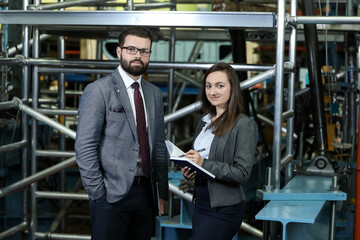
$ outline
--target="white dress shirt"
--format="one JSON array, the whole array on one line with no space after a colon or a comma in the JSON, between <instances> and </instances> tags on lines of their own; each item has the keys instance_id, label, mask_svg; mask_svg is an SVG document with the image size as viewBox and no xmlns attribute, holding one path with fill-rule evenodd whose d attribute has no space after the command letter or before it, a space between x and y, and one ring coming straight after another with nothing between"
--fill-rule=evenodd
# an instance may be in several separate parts
<instances>
[{"instance_id":1,"label":"white dress shirt","mask_svg":"<svg viewBox=\"0 0 360 240\"><path fill-rule=\"evenodd\" d=\"M134 89L131 85L135 82L138 82L139 84L139 89L142 96L144 107L146 121L146 125L148 128L148 118L147 114L146 105L142 88L141 84L142 76L136 81L131 78L119 65L118 70L122 78L127 90L128 95L133 112L135 121L135 124L137 124L136 119L136 110L134 100Z\"/></svg>"},{"instance_id":2,"label":"white dress shirt","mask_svg":"<svg viewBox=\"0 0 360 240\"><path fill-rule=\"evenodd\" d=\"M136 111L134 99L134 90L135 90L131 85L135 82L119 65L118 70L122 78L126 88L130 102L132 109L135 121L136 126L137 125L136 118ZM136 82L140 83L139 84L139 89L142 96L144 107L145 116L146 122L146 126L148 129L148 118L146 109L146 105L142 88L141 84L142 76L140 76L138 80ZM136 175L138 176L142 176L144 175L141 169L141 161L140 156L139 154L137 161L137 166Z\"/></svg>"}]
</instances>

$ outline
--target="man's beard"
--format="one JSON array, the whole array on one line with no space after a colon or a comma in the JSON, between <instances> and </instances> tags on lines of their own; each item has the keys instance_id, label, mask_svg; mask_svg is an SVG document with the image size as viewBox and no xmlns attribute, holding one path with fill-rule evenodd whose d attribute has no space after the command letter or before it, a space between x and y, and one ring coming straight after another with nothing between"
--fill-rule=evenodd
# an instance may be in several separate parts
<instances>
[{"instance_id":1,"label":"man's beard","mask_svg":"<svg viewBox=\"0 0 360 240\"><path fill-rule=\"evenodd\" d=\"M129 74L133 76L139 76L146 72L146 71L148 67L148 62L145 66L144 63L140 60L135 60L128 62L127 62L121 58L120 63L121 61L121 67ZM131 66L131 63L135 61L139 61L140 62L142 66L137 66L139 65L133 66Z\"/></svg>"}]
</instances>

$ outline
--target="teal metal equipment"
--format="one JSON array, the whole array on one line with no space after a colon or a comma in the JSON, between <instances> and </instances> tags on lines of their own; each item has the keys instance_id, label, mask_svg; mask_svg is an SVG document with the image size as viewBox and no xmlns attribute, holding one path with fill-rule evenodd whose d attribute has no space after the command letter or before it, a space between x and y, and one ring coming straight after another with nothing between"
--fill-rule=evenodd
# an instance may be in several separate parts
<instances>
[{"instance_id":1,"label":"teal metal equipment","mask_svg":"<svg viewBox=\"0 0 360 240\"><path fill-rule=\"evenodd\" d=\"M328 239L329 233L330 206L327 201L345 201L348 195L341 191L332 189L332 178L320 176L295 176L283 189L271 191L258 190L258 196L264 200L271 201L254 217L258 220L276 221L281 222L283 227L282 232L282 239L285 240L289 239L294 240L308 240L315 239L324 240Z\"/></svg>"}]
</instances>

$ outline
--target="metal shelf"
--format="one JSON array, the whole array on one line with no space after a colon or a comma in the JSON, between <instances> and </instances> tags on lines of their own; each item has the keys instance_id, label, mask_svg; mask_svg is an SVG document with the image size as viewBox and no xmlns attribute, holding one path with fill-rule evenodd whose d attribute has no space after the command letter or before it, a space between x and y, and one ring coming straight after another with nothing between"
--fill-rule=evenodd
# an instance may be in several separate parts
<instances>
[{"instance_id":1,"label":"metal shelf","mask_svg":"<svg viewBox=\"0 0 360 240\"><path fill-rule=\"evenodd\" d=\"M77 26L81 25L88 26L122 26L137 25L163 27L183 27L196 28L200 27L215 28L275 28L275 13L249 12L202 12L158 11L35 11L8 10L10 11L0 11L0 24L16 24L39 25L66 25Z\"/></svg>"}]
</instances>

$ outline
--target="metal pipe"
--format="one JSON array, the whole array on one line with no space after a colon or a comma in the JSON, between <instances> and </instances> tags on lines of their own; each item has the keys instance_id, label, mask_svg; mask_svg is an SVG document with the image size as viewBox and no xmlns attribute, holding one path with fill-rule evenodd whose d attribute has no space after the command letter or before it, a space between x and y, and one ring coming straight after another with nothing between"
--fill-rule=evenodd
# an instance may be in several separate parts
<instances>
[{"instance_id":1,"label":"metal pipe","mask_svg":"<svg viewBox=\"0 0 360 240\"><path fill-rule=\"evenodd\" d=\"M43 179L49 176L59 172L64 169L74 166L76 163L76 157L73 157L54 165L48 168L38 172L30 176L12 184L1 189L0 190L0 198L1 198L11 193L21 189L30 185L31 184ZM35 191L34 191L34 197L35 195Z\"/></svg>"},{"instance_id":2,"label":"metal pipe","mask_svg":"<svg viewBox=\"0 0 360 240\"><path fill-rule=\"evenodd\" d=\"M258 113L267 112L268 110L273 108L274 106L274 102L271 102L266 105L257 109L257 111ZM309 88L306 88L298 90L295 94L295 98L296 98L305 94L309 94L307 93L311 90Z\"/></svg>"},{"instance_id":3,"label":"metal pipe","mask_svg":"<svg viewBox=\"0 0 360 240\"><path fill-rule=\"evenodd\" d=\"M290 17L288 18L289 24L359 24L360 22L360 17L352 16L346 16L348 17L342 16L297 16L295 17Z\"/></svg>"},{"instance_id":4,"label":"metal pipe","mask_svg":"<svg viewBox=\"0 0 360 240\"><path fill-rule=\"evenodd\" d=\"M329 240L334 240L335 238L335 229L336 211L336 203L335 201L331 201L331 216L330 223L329 236ZM338 191L339 189L338 182L338 178L335 174L332 179L332 184L330 190L334 191Z\"/></svg>"},{"instance_id":5,"label":"metal pipe","mask_svg":"<svg viewBox=\"0 0 360 240\"><path fill-rule=\"evenodd\" d=\"M229 32L231 41L232 49L232 53L231 51L233 62L236 63L243 64L247 62L247 52L245 34L245 30L243 29L229 29ZM246 114L250 114L250 104L248 103L252 102L252 98L249 92L249 89L244 89L242 92L243 97L244 109L244 113ZM237 75L240 83L247 79L247 75L248 75L246 71L242 72L237 72Z\"/></svg>"},{"instance_id":6,"label":"metal pipe","mask_svg":"<svg viewBox=\"0 0 360 240\"><path fill-rule=\"evenodd\" d=\"M177 71L173 72L175 73L175 76L179 77L183 80L184 80L189 83L198 87L201 87L201 83L194 80L193 79L182 74Z\"/></svg>"},{"instance_id":7,"label":"metal pipe","mask_svg":"<svg viewBox=\"0 0 360 240\"><path fill-rule=\"evenodd\" d=\"M48 109L40 108L42 109L38 109L38 112L43 114L46 115L67 115L71 116L70 115L74 116L78 115L78 111L76 110L59 109Z\"/></svg>"},{"instance_id":8,"label":"metal pipe","mask_svg":"<svg viewBox=\"0 0 360 240\"><path fill-rule=\"evenodd\" d=\"M293 155L291 154L286 155L284 158L281 159L280 163L281 167L283 167L289 163L293 158ZM290 180L290 179L291 178L287 179Z\"/></svg>"},{"instance_id":9,"label":"metal pipe","mask_svg":"<svg viewBox=\"0 0 360 240\"><path fill-rule=\"evenodd\" d=\"M0 59L0 65L17 65L26 64L22 61L23 60L19 58L19 56L14 57L16 58L4 58Z\"/></svg>"},{"instance_id":10,"label":"metal pipe","mask_svg":"<svg viewBox=\"0 0 360 240\"><path fill-rule=\"evenodd\" d=\"M263 239L263 232L259 230L254 227L243 221L240 227L240 229L249 233L256 237L260 238L258 239Z\"/></svg>"},{"instance_id":11,"label":"metal pipe","mask_svg":"<svg viewBox=\"0 0 360 240\"><path fill-rule=\"evenodd\" d=\"M53 120L46 116L36 111L22 103L19 99L16 98L14 98L15 100L17 99L19 108L22 112L23 111L33 117L33 118L43 122L48 125L54 128L73 139L75 139L76 135L76 132ZM36 150L37 149L34 149L34 153Z\"/></svg>"},{"instance_id":12,"label":"metal pipe","mask_svg":"<svg viewBox=\"0 0 360 240\"><path fill-rule=\"evenodd\" d=\"M172 112L174 112L177 110L180 103L188 81L189 82L194 85L198 87L201 87L201 83L196 81L195 81L186 75L190 75L191 71L192 70L182 70L180 74L176 71L174 71L175 75L182 77L183 79L187 81L187 82L183 82L180 89L179 94L178 94L173 107ZM203 41L196 41L192 48L192 49L187 60L189 61L187 62L195 62L203 45Z\"/></svg>"},{"instance_id":13,"label":"metal pipe","mask_svg":"<svg viewBox=\"0 0 360 240\"><path fill-rule=\"evenodd\" d=\"M171 3L148 3L144 4L134 4L134 10L145 10L161 8L172 8L177 5Z\"/></svg>"},{"instance_id":14,"label":"metal pipe","mask_svg":"<svg viewBox=\"0 0 360 240\"><path fill-rule=\"evenodd\" d=\"M285 121L293 117L294 115L294 110L292 109L293 110L289 110L285 112L283 112L282 117L283 121ZM293 96L292 94L291 96Z\"/></svg>"},{"instance_id":15,"label":"metal pipe","mask_svg":"<svg viewBox=\"0 0 360 240\"><path fill-rule=\"evenodd\" d=\"M336 209L336 203L335 201L331 201L331 220L329 234L329 240L334 240L335 238L335 225Z\"/></svg>"},{"instance_id":16,"label":"metal pipe","mask_svg":"<svg viewBox=\"0 0 360 240\"><path fill-rule=\"evenodd\" d=\"M11 151L25 148L27 145L27 141L23 140L22 141L9 144L1 146L0 147L0 153L7 152Z\"/></svg>"},{"instance_id":17,"label":"metal pipe","mask_svg":"<svg viewBox=\"0 0 360 240\"><path fill-rule=\"evenodd\" d=\"M64 72L59 74L58 83L58 87L59 105L58 105L60 109L64 109L65 107L66 98L65 93L65 76ZM58 58L60 59L64 59L65 57L65 40L64 36L59 36L58 39ZM59 132L58 135L58 148L61 152L65 150L65 135L64 135ZM59 185L60 191L64 192L65 190L65 172L64 170L59 173L60 183ZM65 116L61 115L59 116L58 117L58 122L62 125L66 126L66 120ZM63 219L62 218L60 231L64 231L65 229L65 220ZM60 200L59 203L61 209L63 209L65 204L63 200ZM64 161L64 158L60 158L59 161ZM62 4L65 1L61 0L60 0ZM62 12L65 9L61 8Z\"/></svg>"},{"instance_id":18,"label":"metal pipe","mask_svg":"<svg viewBox=\"0 0 360 240\"><path fill-rule=\"evenodd\" d=\"M272 183L272 178L273 180L272 173L272 169L271 167L267 167L266 170L265 175L265 179L264 190L268 192L272 191L274 187Z\"/></svg>"},{"instance_id":19,"label":"metal pipe","mask_svg":"<svg viewBox=\"0 0 360 240\"><path fill-rule=\"evenodd\" d=\"M275 83L275 99L274 120L274 125L273 148L273 153L274 189L280 189L280 170L281 148L281 132L282 124L283 94L283 90L284 56L285 42L284 38L285 32L285 10L286 0L278 0L278 6L277 33L276 56L276 63L275 70L276 68Z\"/></svg>"},{"instance_id":20,"label":"metal pipe","mask_svg":"<svg viewBox=\"0 0 360 240\"><path fill-rule=\"evenodd\" d=\"M101 40L97 40L96 55L96 59L100 61L102 60L103 50L102 45L103 47L103 41ZM101 74L99 73L97 73L96 78L96 79L100 79L101 78Z\"/></svg>"},{"instance_id":21,"label":"metal pipe","mask_svg":"<svg viewBox=\"0 0 360 240\"><path fill-rule=\"evenodd\" d=\"M38 103L41 104L57 104L58 102L56 98L51 98L53 99L47 98L46 99L44 98L42 99L41 97L39 100L38 98ZM32 103L34 101L32 100L34 99L31 98L27 99L27 101L28 103Z\"/></svg>"},{"instance_id":22,"label":"metal pipe","mask_svg":"<svg viewBox=\"0 0 360 240\"><path fill-rule=\"evenodd\" d=\"M67 151L63 151L45 150L37 150L36 153L37 156L40 157L66 157L64 158L74 157L76 155L75 152Z\"/></svg>"},{"instance_id":23,"label":"metal pipe","mask_svg":"<svg viewBox=\"0 0 360 240\"><path fill-rule=\"evenodd\" d=\"M126 7L123 9L130 11L132 11L134 7L134 5L133 0L127 0L126 3Z\"/></svg>"},{"instance_id":24,"label":"metal pipe","mask_svg":"<svg viewBox=\"0 0 360 240\"><path fill-rule=\"evenodd\" d=\"M289 182L293 175L292 171L293 171L291 160L293 159L294 137L293 139L294 127L294 120L295 96L295 73L291 72L288 77L288 92L287 111L292 113L291 117L288 118L284 113L282 117L287 120L287 132L290 133L286 135L286 155L287 157L281 160L280 164L282 166L287 163L286 170L285 179L285 183ZM297 42L296 40L297 36L297 32L295 27L291 27L291 30L289 44L289 61L295 65L296 63L296 52ZM291 16L297 16L297 4L298 6L297 0L291 0L291 8L290 12ZM293 68L296 69L296 67Z\"/></svg>"},{"instance_id":25,"label":"metal pipe","mask_svg":"<svg viewBox=\"0 0 360 240\"><path fill-rule=\"evenodd\" d=\"M340 72L336 74L336 78L339 79L340 79L344 78L346 74L344 73L346 72ZM358 68L359 68L359 67L358 66Z\"/></svg>"},{"instance_id":26,"label":"metal pipe","mask_svg":"<svg viewBox=\"0 0 360 240\"><path fill-rule=\"evenodd\" d=\"M0 102L0 111L2 110L13 109L17 108L17 105L15 101L9 101L5 102Z\"/></svg>"},{"instance_id":27,"label":"metal pipe","mask_svg":"<svg viewBox=\"0 0 360 240\"><path fill-rule=\"evenodd\" d=\"M181 118L182 117L187 115L191 113L201 109L202 105L203 104L199 101L180 109L177 111L173 113L171 113L165 116L164 119L165 124L169 123Z\"/></svg>"},{"instance_id":28,"label":"metal pipe","mask_svg":"<svg viewBox=\"0 0 360 240\"><path fill-rule=\"evenodd\" d=\"M267 186L271 186L272 184L272 171L271 167L267 167L266 170L265 185Z\"/></svg>"},{"instance_id":29,"label":"metal pipe","mask_svg":"<svg viewBox=\"0 0 360 240\"><path fill-rule=\"evenodd\" d=\"M319 149L323 154L328 148L325 114L324 109L324 98L322 88L321 69L319 60L318 45L319 47L316 28L315 24L304 24L307 61L308 66L309 76L311 102L313 109L312 108L315 135L314 146ZM302 7L305 15L315 15L315 8L313 0L302 0Z\"/></svg>"},{"instance_id":30,"label":"metal pipe","mask_svg":"<svg viewBox=\"0 0 360 240\"><path fill-rule=\"evenodd\" d=\"M304 156L304 131L302 126L300 133L299 134L299 143L298 158L300 161L299 166L301 167L303 166Z\"/></svg>"},{"instance_id":31,"label":"metal pipe","mask_svg":"<svg viewBox=\"0 0 360 240\"><path fill-rule=\"evenodd\" d=\"M274 121L273 121L270 119L260 114L257 114L257 116L259 119L260 120L269 125L274 126ZM283 127L281 127L281 132L285 134L287 133L287 128ZM297 137L296 133L293 133L294 140L295 139L297 139Z\"/></svg>"},{"instance_id":32,"label":"metal pipe","mask_svg":"<svg viewBox=\"0 0 360 240\"><path fill-rule=\"evenodd\" d=\"M356 183L355 196L355 204L354 223L354 238L352 239L360 239L360 140L360 104L358 104L358 131L357 140L358 138L357 145L357 150L356 169L356 178L355 185ZM359 97L360 95L360 87L359 89ZM360 52L360 46L359 48L359 54ZM360 85L360 80L359 83Z\"/></svg>"},{"instance_id":33,"label":"metal pipe","mask_svg":"<svg viewBox=\"0 0 360 240\"><path fill-rule=\"evenodd\" d=\"M35 235L36 239L48 239L65 240L91 240L91 236L87 235L68 234L57 233L53 233L45 232L47 233L41 232L36 232Z\"/></svg>"},{"instance_id":34,"label":"metal pipe","mask_svg":"<svg viewBox=\"0 0 360 240\"><path fill-rule=\"evenodd\" d=\"M177 187L171 183L170 182L168 183L169 187L169 191L180 197L185 200L186 200L190 202L192 202L193 195L189 193L186 193L181 190Z\"/></svg>"},{"instance_id":35,"label":"metal pipe","mask_svg":"<svg viewBox=\"0 0 360 240\"><path fill-rule=\"evenodd\" d=\"M59 66L68 67L74 66L79 67L94 68L105 67L114 68L118 66L119 62L116 60L105 60L101 61L95 60L60 60L56 59L26 58L18 56L14 58L0 58L0 65L16 65L21 64L41 66ZM179 70L187 69L191 69L206 70L214 64L200 63L184 63L176 62L172 63L166 62L149 62L149 69L181 69ZM264 71L268 70L273 69L273 65L265 65L243 64L230 64L236 71Z\"/></svg>"},{"instance_id":36,"label":"metal pipe","mask_svg":"<svg viewBox=\"0 0 360 240\"><path fill-rule=\"evenodd\" d=\"M17 47L13 47L9 48L8 52L8 56L11 56L17 52L21 50L23 50L24 43L21 43L17 45L15 46ZM47 39L51 37L52 36L47 34L44 34L40 35L40 41L42 41ZM27 45L32 46L33 42L33 39L27 40L27 38L25 38L25 33L24 36L24 40L28 41ZM24 30L25 32L25 28L24 26ZM26 35L28 36L28 32ZM28 55L25 56L28 57ZM28 27L27 24L26 26ZM27 29L26 31L28 31ZM26 51L28 51L27 49ZM27 47L28 49L28 46Z\"/></svg>"},{"instance_id":37,"label":"metal pipe","mask_svg":"<svg viewBox=\"0 0 360 240\"><path fill-rule=\"evenodd\" d=\"M31 121L31 174L36 174L37 170L37 160L35 152L37 148L38 142L38 121L33 117ZM37 189L37 184L35 181L31 186L31 191L30 189L31 195L31 207L30 230L31 239L35 239L35 233L37 230L38 225L37 212L37 201L35 197L34 198L34 193ZM32 100L33 98L32 107L35 113L38 107L39 89L39 74L37 70L39 66L34 66L32 76ZM33 49L33 58L39 58L39 52L40 43L39 39L40 33L39 29L36 25L33 30L33 37L34 41L32 51ZM40 0L35 0L33 4L40 4Z\"/></svg>"},{"instance_id":38,"label":"metal pipe","mask_svg":"<svg viewBox=\"0 0 360 240\"><path fill-rule=\"evenodd\" d=\"M353 0L347 0L346 3L347 3L346 6L347 7L346 14L348 16L353 16Z\"/></svg>"},{"instance_id":39,"label":"metal pipe","mask_svg":"<svg viewBox=\"0 0 360 240\"><path fill-rule=\"evenodd\" d=\"M105 69L101 69L97 68L96 69L92 68L78 68L60 67L39 67L39 72L52 73L61 73L59 72L66 73L82 73L86 74L91 73L96 73L98 76L95 78L98 79L101 77L100 74L108 74L113 72L114 70L114 68ZM159 73L168 74L169 72L169 70L165 69L148 69L147 73Z\"/></svg>"},{"instance_id":40,"label":"metal pipe","mask_svg":"<svg viewBox=\"0 0 360 240\"><path fill-rule=\"evenodd\" d=\"M352 139L356 138L356 89L355 82L356 66L355 64L356 52L355 48L356 44L355 34L350 31L347 35L347 63L346 70L347 74L346 75L346 82L349 86L349 90L345 94L347 100L348 110L346 116L343 121L345 122L344 126L344 130L343 141L346 143L352 143Z\"/></svg>"},{"instance_id":41,"label":"metal pipe","mask_svg":"<svg viewBox=\"0 0 360 240\"><path fill-rule=\"evenodd\" d=\"M43 191L37 191L36 190L35 195L37 198L56 199L76 200L84 200L88 201L89 199L88 194L74 193L55 192Z\"/></svg>"},{"instance_id":42,"label":"metal pipe","mask_svg":"<svg viewBox=\"0 0 360 240\"><path fill-rule=\"evenodd\" d=\"M168 113L170 113L172 112L173 102L173 95L174 77L174 69L170 69L169 73L168 90ZM169 48L170 55L169 56L169 62L174 62L175 60L175 46L176 42L175 37L175 29L173 28L171 28L171 36Z\"/></svg>"},{"instance_id":43,"label":"metal pipe","mask_svg":"<svg viewBox=\"0 0 360 240\"><path fill-rule=\"evenodd\" d=\"M23 72L22 79L22 100L27 101L29 97L29 66L25 64L22 68ZM29 58L29 25L23 25L23 39L22 48L24 58ZM21 114L22 136L21 134L22 141L28 141L29 137L29 133L28 118L27 114ZM28 175L28 146L22 150L22 177L24 180ZM29 199L28 194L28 190L24 189L22 193L23 197L23 210L22 208L23 216L23 221L26 222L29 220L28 201ZM29 4L29 0L23 0L23 10L25 10ZM25 240L27 237L24 233L21 239ZM33 39L31 43L33 45Z\"/></svg>"},{"instance_id":44,"label":"metal pipe","mask_svg":"<svg viewBox=\"0 0 360 240\"><path fill-rule=\"evenodd\" d=\"M64 8L76 6L80 6L85 5L99 3L104 3L110 0L78 0L76 1L69 1L58 3L51 4L35 5L30 5L28 6L28 10L50 10Z\"/></svg>"},{"instance_id":45,"label":"metal pipe","mask_svg":"<svg viewBox=\"0 0 360 240\"><path fill-rule=\"evenodd\" d=\"M6 238L11 236L18 232L23 231L27 229L27 223L25 222L23 222L15 226L0 233L0 239L6 239Z\"/></svg>"},{"instance_id":46,"label":"metal pipe","mask_svg":"<svg viewBox=\"0 0 360 240\"><path fill-rule=\"evenodd\" d=\"M259 74L240 83L241 90L242 89L248 88L257 84L258 83L274 78L275 74L275 70L273 69L272 69L265 72Z\"/></svg>"},{"instance_id":47,"label":"metal pipe","mask_svg":"<svg viewBox=\"0 0 360 240\"><path fill-rule=\"evenodd\" d=\"M174 75L175 69L170 68L169 73L168 87L167 94L168 92L167 98L167 102L168 104L167 113L171 114L173 106L174 79ZM176 43L175 36L175 28L171 28L171 36L169 46L169 60L170 62L174 62L175 60L175 41ZM172 127L170 122L168 125L167 123L167 136L170 140L172 132Z\"/></svg>"},{"instance_id":48,"label":"metal pipe","mask_svg":"<svg viewBox=\"0 0 360 240\"><path fill-rule=\"evenodd\" d=\"M65 202L63 198L64 204L64 205L56 215L54 220L50 227L49 226L48 232L56 232L60 224L60 223L64 222L65 218L64 218L66 215L68 210L72 204L73 202L73 200L66 200ZM74 186L71 190L71 192L76 193L82 188L82 183L81 178L78 178ZM85 196L88 194L84 194Z\"/></svg>"},{"instance_id":49,"label":"metal pipe","mask_svg":"<svg viewBox=\"0 0 360 240\"><path fill-rule=\"evenodd\" d=\"M65 68L45 67L39 67L39 72L53 73L57 73L61 72L66 73L81 73L86 74L90 73L105 74L113 73L114 69L96 69L90 68L86 69L82 68ZM97 78L98 80L98 77Z\"/></svg>"},{"instance_id":50,"label":"metal pipe","mask_svg":"<svg viewBox=\"0 0 360 240\"><path fill-rule=\"evenodd\" d=\"M186 88L187 83L186 82L182 82L181 85L180 90L177 91L179 92L174 104L172 111L173 112L174 112L178 109L178 105L180 104L182 97Z\"/></svg>"},{"instance_id":51,"label":"metal pipe","mask_svg":"<svg viewBox=\"0 0 360 240\"><path fill-rule=\"evenodd\" d=\"M82 95L82 91L66 90L65 93L65 95L69 95L78 96ZM59 94L55 91L47 90L42 90L42 93L46 94L50 94L57 95ZM57 103L56 101L55 103Z\"/></svg>"}]
</instances>

